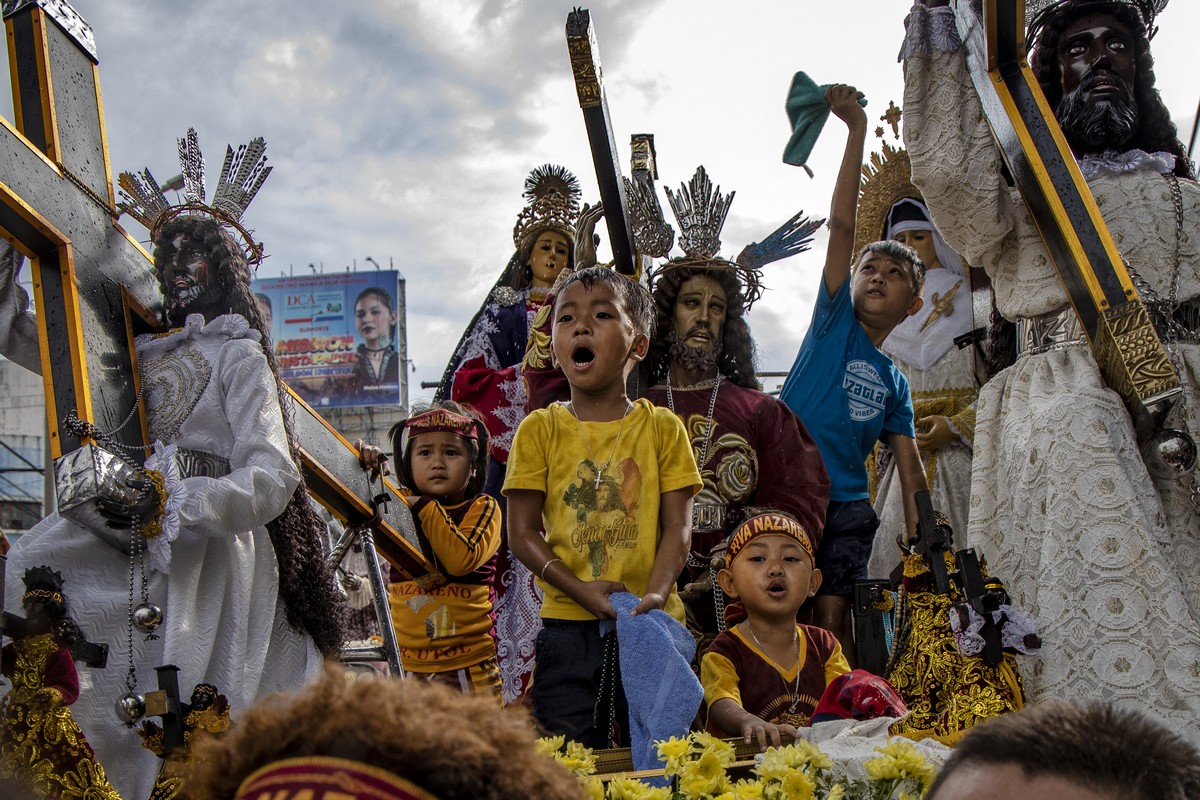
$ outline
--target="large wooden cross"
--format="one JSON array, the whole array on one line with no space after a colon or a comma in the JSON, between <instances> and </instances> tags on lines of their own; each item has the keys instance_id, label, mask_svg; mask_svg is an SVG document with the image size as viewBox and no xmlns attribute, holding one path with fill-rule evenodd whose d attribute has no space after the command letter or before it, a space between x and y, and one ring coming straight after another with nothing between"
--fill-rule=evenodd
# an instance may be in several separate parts
<instances>
[{"instance_id":1,"label":"large wooden cross","mask_svg":"<svg viewBox=\"0 0 1200 800\"><path fill-rule=\"evenodd\" d=\"M1150 431L1181 391L1178 375L1153 325L1062 132L1026 59L1024 0L956 0L956 20L966 48L971 76L986 116L1018 188L1026 202L1092 348L1106 384L1121 395L1141 434Z\"/></svg>"},{"instance_id":2,"label":"large wooden cross","mask_svg":"<svg viewBox=\"0 0 1200 800\"><path fill-rule=\"evenodd\" d=\"M136 403L138 377L131 337L155 323L144 310L161 308L161 298L148 253L117 223L100 98L97 59L90 27L64 0L3 0L14 97L15 125L0 117L0 235L31 260L52 458L57 458L90 442L68 431L62 420L71 412L105 432L118 428ZM348 525L371 525L381 553L404 574L412 576L428 573L406 505L396 501L378 516L367 476L359 466L356 450L307 405L295 397L294 430L302 448L302 463L310 492ZM131 448L144 448L149 438L143 425L128 425L114 437Z\"/></svg>"},{"instance_id":3,"label":"large wooden cross","mask_svg":"<svg viewBox=\"0 0 1200 800\"><path fill-rule=\"evenodd\" d=\"M597 44L589 13L586 9L576 8L567 17L566 36L574 80L589 140L616 270L630 276L638 274L635 261L636 247L633 239L619 156L616 149L614 132L609 117Z\"/></svg>"}]
</instances>

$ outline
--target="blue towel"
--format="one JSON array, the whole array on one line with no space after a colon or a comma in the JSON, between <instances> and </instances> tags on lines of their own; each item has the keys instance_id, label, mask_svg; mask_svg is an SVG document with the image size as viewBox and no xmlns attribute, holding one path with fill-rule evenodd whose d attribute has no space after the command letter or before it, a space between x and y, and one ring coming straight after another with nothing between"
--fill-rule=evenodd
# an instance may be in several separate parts
<instances>
[{"instance_id":1,"label":"blue towel","mask_svg":"<svg viewBox=\"0 0 1200 800\"><path fill-rule=\"evenodd\" d=\"M686 736L703 699L703 690L690 665L695 651L695 640L685 627L664 611L655 610L632 617L630 611L640 601L632 593L622 592L610 595L610 601L618 616L616 622L622 683L628 701L631 754L635 771L663 768L653 743L673 737Z\"/></svg>"}]
</instances>

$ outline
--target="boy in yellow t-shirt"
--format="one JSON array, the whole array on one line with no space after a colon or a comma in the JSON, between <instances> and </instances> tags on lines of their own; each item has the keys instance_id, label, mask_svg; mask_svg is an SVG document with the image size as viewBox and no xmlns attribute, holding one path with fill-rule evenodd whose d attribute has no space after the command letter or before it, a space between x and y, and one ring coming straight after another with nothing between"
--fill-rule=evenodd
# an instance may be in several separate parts
<instances>
[{"instance_id":1,"label":"boy in yellow t-shirt","mask_svg":"<svg viewBox=\"0 0 1200 800\"><path fill-rule=\"evenodd\" d=\"M610 731L599 729L595 722L605 664L616 666L615 633L601 639L599 622L616 618L608 596L626 590L640 597L634 615L662 608L682 623L684 611L674 587L689 548L692 497L702 486L685 430L675 415L644 400L631 402L626 393L626 378L647 352L653 307L648 291L610 269L590 268L571 275L562 285L553 308L552 357L569 381L571 400L532 412L520 425L511 448L504 493L508 499L508 530L511 550L538 578L545 597L542 609L543 629L538 635L532 693L534 715L545 729L592 747L610 747ZM618 683L613 705L622 705Z\"/></svg>"}]
</instances>

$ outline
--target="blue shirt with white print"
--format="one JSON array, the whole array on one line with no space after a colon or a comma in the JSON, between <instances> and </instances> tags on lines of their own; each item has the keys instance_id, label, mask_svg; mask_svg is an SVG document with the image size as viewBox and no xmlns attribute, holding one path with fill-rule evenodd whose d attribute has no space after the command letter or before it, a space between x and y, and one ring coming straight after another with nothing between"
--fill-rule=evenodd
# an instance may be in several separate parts
<instances>
[{"instance_id":1,"label":"blue shirt with white print","mask_svg":"<svg viewBox=\"0 0 1200 800\"><path fill-rule=\"evenodd\" d=\"M832 298L821 280L812 322L781 391L781 398L806 425L821 452L831 481L830 500L843 502L869 498L868 476L864 462L878 439L886 443L888 433L914 437L914 428L909 383L890 358L872 343L855 317L850 297L849 277Z\"/></svg>"}]
</instances>

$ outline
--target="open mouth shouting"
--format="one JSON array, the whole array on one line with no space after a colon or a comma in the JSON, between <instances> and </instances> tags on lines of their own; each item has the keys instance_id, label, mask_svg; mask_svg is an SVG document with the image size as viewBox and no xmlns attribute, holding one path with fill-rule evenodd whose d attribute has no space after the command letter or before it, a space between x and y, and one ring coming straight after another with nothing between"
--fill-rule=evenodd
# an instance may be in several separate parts
<instances>
[{"instance_id":1,"label":"open mouth shouting","mask_svg":"<svg viewBox=\"0 0 1200 800\"><path fill-rule=\"evenodd\" d=\"M572 362L576 370L584 370L592 364L595 360L596 356L593 350L589 347L585 345L578 345L573 350L571 356Z\"/></svg>"}]
</instances>

